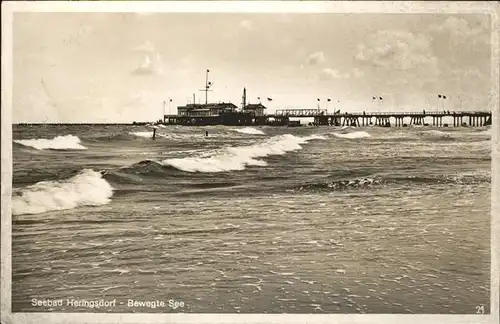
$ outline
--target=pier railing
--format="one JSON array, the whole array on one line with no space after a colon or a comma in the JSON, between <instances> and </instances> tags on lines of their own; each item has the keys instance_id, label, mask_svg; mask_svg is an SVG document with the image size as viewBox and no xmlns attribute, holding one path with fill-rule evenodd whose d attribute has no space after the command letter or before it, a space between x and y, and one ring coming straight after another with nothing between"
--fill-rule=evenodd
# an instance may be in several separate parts
<instances>
[{"instance_id":1,"label":"pier railing","mask_svg":"<svg viewBox=\"0 0 500 324\"><path fill-rule=\"evenodd\" d=\"M329 112L325 109L278 109L275 113L270 115L280 116L299 117L331 116L336 116L340 117L344 116L367 117L375 117L406 116L410 117L413 116L461 116L478 115L482 116L491 115L491 112L483 111L451 111L447 110L437 111L420 111L406 112L402 111L398 112L366 112L368 111L360 112Z\"/></svg>"},{"instance_id":2,"label":"pier railing","mask_svg":"<svg viewBox=\"0 0 500 324\"><path fill-rule=\"evenodd\" d=\"M275 115L280 116L310 116L312 117L320 115L327 115L328 111L325 109L277 109Z\"/></svg>"},{"instance_id":3,"label":"pier railing","mask_svg":"<svg viewBox=\"0 0 500 324\"><path fill-rule=\"evenodd\" d=\"M442 111L432 111L404 112L405 111L396 112L344 112L336 114L330 113L327 115L336 115L341 116L345 115L356 116L442 116L465 115L490 115L492 112L482 111L454 111L444 110Z\"/></svg>"}]
</instances>

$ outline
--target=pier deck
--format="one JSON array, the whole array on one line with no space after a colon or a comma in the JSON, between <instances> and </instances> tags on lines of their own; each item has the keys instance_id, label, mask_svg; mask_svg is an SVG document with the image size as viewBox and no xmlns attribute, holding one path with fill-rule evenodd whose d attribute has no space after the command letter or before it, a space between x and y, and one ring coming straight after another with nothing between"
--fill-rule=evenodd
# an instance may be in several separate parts
<instances>
[{"instance_id":1,"label":"pier deck","mask_svg":"<svg viewBox=\"0 0 500 324\"><path fill-rule=\"evenodd\" d=\"M467 126L478 127L487 125L491 125L491 112L481 111L427 111L423 110L418 112L357 112L329 113L325 110L313 109L279 109L274 115L266 115L273 118L292 117L300 118L311 117L315 118L314 124L320 125L355 126L377 125L378 126L391 126L391 118L394 123L393 125L397 127L412 125L430 125L439 127L450 126L446 123L443 123L443 118L447 117L452 118L454 127L463 126ZM432 123L426 123L426 118L432 118Z\"/></svg>"},{"instance_id":2,"label":"pier deck","mask_svg":"<svg viewBox=\"0 0 500 324\"><path fill-rule=\"evenodd\" d=\"M364 126L373 125L387 127L393 126L400 127L415 125L442 127L452 126L455 127L465 126L476 127L491 125L492 116L491 112L481 111L427 111L423 110L418 112L342 112L330 113L326 110L316 109L278 109L275 113L257 117L242 113L236 113L229 118L225 118L210 116L202 117L198 116L194 117L185 116L169 115L164 115L164 124L200 126L207 125L228 125L232 126L253 125L268 125L285 126L290 124L290 118L314 118L313 125L356 126ZM444 123L443 118L448 118L453 124Z\"/></svg>"}]
</instances>

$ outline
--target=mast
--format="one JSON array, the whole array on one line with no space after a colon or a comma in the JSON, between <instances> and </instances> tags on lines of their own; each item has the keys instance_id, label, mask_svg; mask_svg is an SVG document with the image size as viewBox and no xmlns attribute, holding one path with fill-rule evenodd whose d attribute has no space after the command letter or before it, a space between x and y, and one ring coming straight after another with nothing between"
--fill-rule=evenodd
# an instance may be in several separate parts
<instances>
[{"instance_id":1,"label":"mast","mask_svg":"<svg viewBox=\"0 0 500 324\"><path fill-rule=\"evenodd\" d=\"M208 90L209 86L208 81L208 77L209 69L207 69L206 72L206 76L205 93L205 104L209 103L208 102Z\"/></svg>"},{"instance_id":2,"label":"mast","mask_svg":"<svg viewBox=\"0 0 500 324\"><path fill-rule=\"evenodd\" d=\"M210 71L208 68L206 71L206 79L205 88L198 91L202 91L205 92L205 104L209 103L208 102L208 92L212 90L209 90L212 84L209 80L208 82L208 75Z\"/></svg>"}]
</instances>

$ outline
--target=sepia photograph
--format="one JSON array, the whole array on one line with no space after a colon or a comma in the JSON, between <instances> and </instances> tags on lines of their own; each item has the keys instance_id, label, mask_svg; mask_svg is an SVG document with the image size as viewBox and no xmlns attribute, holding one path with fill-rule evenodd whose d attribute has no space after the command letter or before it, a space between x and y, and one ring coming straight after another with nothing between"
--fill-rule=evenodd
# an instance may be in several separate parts
<instances>
[{"instance_id":1,"label":"sepia photograph","mask_svg":"<svg viewBox=\"0 0 500 324\"><path fill-rule=\"evenodd\" d=\"M9 162L2 148L2 172L2 235L8 233L8 247L2 237L2 269L11 273L2 277L2 323L15 323L10 316L81 313L193 314L242 315L232 319L238 322L253 314L403 314L474 315L474 323L498 321L498 260L493 249L494 221L492 188L498 151L498 36L494 4L482 3L484 10L444 10L421 4L422 11L389 10L391 2L382 2L388 12L339 8L337 4L291 2L270 4L235 1L231 10L210 10L212 3L188 4L176 11L174 2L161 9L135 10L83 9L78 3L59 11L46 4L10 12L10 63L2 51L2 82L8 75L3 65L10 65L10 84L2 87L2 146L8 146ZM9 105L4 99L4 91L10 93Z\"/></svg>"}]
</instances>

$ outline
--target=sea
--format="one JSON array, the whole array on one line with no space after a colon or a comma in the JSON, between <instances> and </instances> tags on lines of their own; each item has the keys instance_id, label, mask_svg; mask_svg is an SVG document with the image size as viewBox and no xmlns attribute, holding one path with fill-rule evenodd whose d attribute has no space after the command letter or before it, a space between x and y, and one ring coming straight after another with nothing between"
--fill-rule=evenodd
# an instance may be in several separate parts
<instances>
[{"instance_id":1,"label":"sea","mask_svg":"<svg viewBox=\"0 0 500 324\"><path fill-rule=\"evenodd\" d=\"M153 126L123 125L60 125L13 125L12 270L12 310L16 312L205 313L322 313L471 314L490 311L491 128L375 127L302 127L156 126L156 138L152 140ZM61 305L51 301L63 300Z\"/></svg>"}]
</instances>

